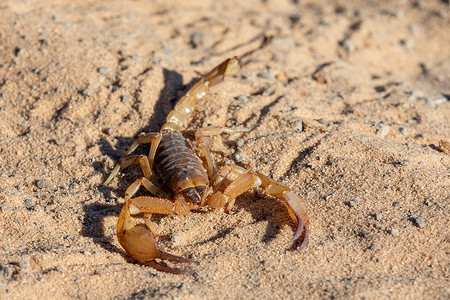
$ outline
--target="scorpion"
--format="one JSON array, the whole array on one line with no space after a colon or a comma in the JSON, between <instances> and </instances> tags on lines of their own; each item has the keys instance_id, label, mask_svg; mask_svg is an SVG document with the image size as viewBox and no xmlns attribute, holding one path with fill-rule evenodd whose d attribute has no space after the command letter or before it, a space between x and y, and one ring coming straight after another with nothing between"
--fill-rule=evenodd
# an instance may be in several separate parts
<instances>
[{"instance_id":1,"label":"scorpion","mask_svg":"<svg viewBox=\"0 0 450 300\"><path fill-rule=\"evenodd\" d=\"M302 198L294 193L291 189L260 173L232 164L226 164L218 170L209 149L216 144L212 137L224 133L244 132L249 129L228 128L216 126L210 126L196 130L194 134L199 149L204 157L204 162L194 152L182 134L182 129L186 127L188 117L194 107L205 95L208 89L222 81L227 76L237 74L242 66L239 57L233 57L226 60L211 70L182 97L168 115L165 123L159 132L146 133L139 135L111 172L104 184L109 184L122 168L140 164L144 176L136 180L126 189L124 198L125 202L119 216L117 226L117 237L119 242L129 255L141 263L160 271L179 274L191 272L183 269L170 267L164 261L193 263L195 260L174 255L160 249L157 244L158 236L157 224L151 220L152 214L177 215L185 215L194 209L206 206L213 210L222 209L229 213L237 197L249 190L260 186L269 195L282 201L285 205L290 216L297 226L293 238L295 247L299 250L305 249L309 239L309 221ZM140 144L150 144L149 155L130 155ZM141 196L132 198L141 186L154 196ZM137 223L138 214L145 221ZM174 200L169 200L171 194Z\"/></svg>"}]
</instances>

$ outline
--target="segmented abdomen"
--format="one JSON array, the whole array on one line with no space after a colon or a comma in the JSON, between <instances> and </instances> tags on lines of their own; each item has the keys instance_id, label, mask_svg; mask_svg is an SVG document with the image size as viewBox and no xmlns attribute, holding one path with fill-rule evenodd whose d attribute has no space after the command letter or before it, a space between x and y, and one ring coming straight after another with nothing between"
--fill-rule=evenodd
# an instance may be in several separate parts
<instances>
[{"instance_id":1,"label":"segmented abdomen","mask_svg":"<svg viewBox=\"0 0 450 300\"><path fill-rule=\"evenodd\" d=\"M185 139L181 134L173 133L163 133L162 139L156 153L154 162L157 174L161 178L165 185L173 189L176 183L191 178L196 178L201 177L207 179L207 175L204 170L201 160L197 157L187 143Z\"/></svg>"}]
</instances>

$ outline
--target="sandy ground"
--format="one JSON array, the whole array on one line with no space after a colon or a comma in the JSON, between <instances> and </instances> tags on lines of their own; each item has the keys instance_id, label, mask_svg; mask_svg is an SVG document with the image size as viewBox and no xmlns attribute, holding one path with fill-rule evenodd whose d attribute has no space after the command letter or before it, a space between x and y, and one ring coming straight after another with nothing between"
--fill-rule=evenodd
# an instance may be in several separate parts
<instances>
[{"instance_id":1,"label":"sandy ground","mask_svg":"<svg viewBox=\"0 0 450 300\"><path fill-rule=\"evenodd\" d=\"M147 299L155 297L166 299L316 299L321 298L360 299L446 299L450 298L449 233L450 163L450 9L448 1L183 1L2 1L0 7L0 299ZM114 231L126 187L142 173L137 167L128 168L107 187L101 183L138 134L158 130L176 101L200 76L228 57L245 55L243 72L214 87L194 114L186 136L192 141L192 130L209 124L252 128L249 133L218 136L228 151L214 154L219 164L233 162L260 171L285 184L305 199L311 223L311 242L303 252L292 250L293 225L283 204L259 192L241 195L232 214L194 212L186 216L156 216L161 230L160 247L172 253L197 259L200 263L182 266L196 271L194 275L171 275L134 263L118 244Z\"/></svg>"}]
</instances>

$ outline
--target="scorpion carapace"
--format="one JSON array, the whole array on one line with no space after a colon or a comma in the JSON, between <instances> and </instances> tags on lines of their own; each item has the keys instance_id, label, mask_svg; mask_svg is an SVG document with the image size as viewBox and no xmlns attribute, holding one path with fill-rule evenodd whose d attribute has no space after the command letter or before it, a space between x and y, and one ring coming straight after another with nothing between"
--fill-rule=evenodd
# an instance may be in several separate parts
<instances>
[{"instance_id":1,"label":"scorpion carapace","mask_svg":"<svg viewBox=\"0 0 450 300\"><path fill-rule=\"evenodd\" d=\"M261 187L267 194L279 199L286 205L289 215L298 226L293 238L299 251L307 245L309 237L308 220L303 200L289 188L258 172L250 171L236 165L226 164L221 169L217 169L209 151L214 142L211 137L223 132L228 133L248 131L245 129L235 129L212 126L197 130L194 134L205 160L204 164L193 151L181 133L186 124L187 118L197 102L201 100L208 88L222 81L225 76L236 74L242 66L237 56L224 61L208 73L183 96L169 114L160 132L142 134L134 142L113 170L105 182L107 185L118 173L120 168L140 164L144 175L132 183L125 192L125 203L118 218L117 231L118 241L129 254L140 262L153 267L158 270L173 273L185 273L190 271L170 267L157 261L162 260L181 262L193 262L193 260L169 254L160 249L157 244L158 235L157 226L151 219L151 214L172 214L185 215L192 209L208 205L212 209L224 208L227 212L232 209L235 199L244 192L256 187ZM148 156L142 155L130 155L139 145L147 143L151 144ZM131 198L142 185L154 196L143 196ZM145 224L136 223L136 214L142 214ZM174 200L169 200L169 189Z\"/></svg>"}]
</instances>

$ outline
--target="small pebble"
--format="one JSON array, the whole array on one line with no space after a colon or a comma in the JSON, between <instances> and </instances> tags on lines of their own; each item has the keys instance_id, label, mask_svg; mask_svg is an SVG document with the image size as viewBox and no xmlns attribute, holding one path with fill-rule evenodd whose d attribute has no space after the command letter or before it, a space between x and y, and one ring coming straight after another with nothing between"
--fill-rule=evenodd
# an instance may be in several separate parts
<instances>
[{"instance_id":1,"label":"small pebble","mask_svg":"<svg viewBox=\"0 0 450 300\"><path fill-rule=\"evenodd\" d=\"M239 101L245 103L249 101L249 100L248 96L244 95L239 95L237 98Z\"/></svg>"},{"instance_id":2,"label":"small pebble","mask_svg":"<svg viewBox=\"0 0 450 300\"><path fill-rule=\"evenodd\" d=\"M414 219L414 223L417 227L422 228L425 226L425 222L423 218L424 217L419 216L415 218Z\"/></svg>"},{"instance_id":3,"label":"small pebble","mask_svg":"<svg viewBox=\"0 0 450 300\"><path fill-rule=\"evenodd\" d=\"M112 134L113 130L112 129L108 127L109 128L105 128L103 131L105 134L110 135Z\"/></svg>"},{"instance_id":4,"label":"small pebble","mask_svg":"<svg viewBox=\"0 0 450 300\"><path fill-rule=\"evenodd\" d=\"M30 267L29 262L25 261L20 261L19 264L18 264L21 269L26 269Z\"/></svg>"},{"instance_id":5,"label":"small pebble","mask_svg":"<svg viewBox=\"0 0 450 300\"><path fill-rule=\"evenodd\" d=\"M89 89L90 88L86 88L82 90L82 95L86 97L88 97L92 95L93 94L93 90Z\"/></svg>"},{"instance_id":6,"label":"small pebble","mask_svg":"<svg viewBox=\"0 0 450 300\"><path fill-rule=\"evenodd\" d=\"M382 214L380 213L376 213L375 215L375 219L378 221L380 221L382 218Z\"/></svg>"},{"instance_id":7,"label":"small pebble","mask_svg":"<svg viewBox=\"0 0 450 300\"><path fill-rule=\"evenodd\" d=\"M177 233L171 233L170 236L170 240L175 243L176 242L177 242L179 238L179 234Z\"/></svg>"},{"instance_id":8,"label":"small pebble","mask_svg":"<svg viewBox=\"0 0 450 300\"><path fill-rule=\"evenodd\" d=\"M407 128L405 127L400 127L399 129L399 133L403 135L404 136L408 136Z\"/></svg>"},{"instance_id":9,"label":"small pebble","mask_svg":"<svg viewBox=\"0 0 450 300\"><path fill-rule=\"evenodd\" d=\"M391 229L391 234L394 236L398 236L399 235L399 231L396 229Z\"/></svg>"},{"instance_id":10,"label":"small pebble","mask_svg":"<svg viewBox=\"0 0 450 300\"><path fill-rule=\"evenodd\" d=\"M349 201L349 206L352 207L353 207L359 204L359 201L356 199L352 200Z\"/></svg>"},{"instance_id":11,"label":"small pebble","mask_svg":"<svg viewBox=\"0 0 450 300\"><path fill-rule=\"evenodd\" d=\"M377 249L377 245L374 243L372 243L369 248L371 250L376 250Z\"/></svg>"},{"instance_id":12,"label":"small pebble","mask_svg":"<svg viewBox=\"0 0 450 300\"><path fill-rule=\"evenodd\" d=\"M419 90L415 90L414 92L413 90L409 98L410 101L414 101L416 100L424 97L424 93L423 92Z\"/></svg>"},{"instance_id":13,"label":"small pebble","mask_svg":"<svg viewBox=\"0 0 450 300\"><path fill-rule=\"evenodd\" d=\"M108 67L99 67L98 69L97 67L97 72L102 75L106 75L112 70Z\"/></svg>"},{"instance_id":14,"label":"small pebble","mask_svg":"<svg viewBox=\"0 0 450 300\"><path fill-rule=\"evenodd\" d=\"M203 45L204 38L204 34L200 32L196 32L196 33L191 34L190 38L190 42L189 43L191 44L192 48L196 48L202 45Z\"/></svg>"},{"instance_id":15,"label":"small pebble","mask_svg":"<svg viewBox=\"0 0 450 300\"><path fill-rule=\"evenodd\" d=\"M356 48L353 42L349 39L345 39L342 43L341 46L344 51L351 53L355 51L356 49Z\"/></svg>"},{"instance_id":16,"label":"small pebble","mask_svg":"<svg viewBox=\"0 0 450 300\"><path fill-rule=\"evenodd\" d=\"M275 77L271 71L265 71L257 74L258 77L270 80L274 80L275 78Z\"/></svg>"},{"instance_id":17,"label":"small pebble","mask_svg":"<svg viewBox=\"0 0 450 300\"><path fill-rule=\"evenodd\" d=\"M40 189L47 187L47 184L45 180L43 179L38 180L36 182L36 186Z\"/></svg>"},{"instance_id":18,"label":"small pebble","mask_svg":"<svg viewBox=\"0 0 450 300\"><path fill-rule=\"evenodd\" d=\"M113 202L115 202L119 199L116 197L112 197L108 198L104 201L108 203Z\"/></svg>"},{"instance_id":19,"label":"small pebble","mask_svg":"<svg viewBox=\"0 0 450 300\"><path fill-rule=\"evenodd\" d=\"M381 137L385 137L389 132L390 128L389 125L385 124L381 122L380 122L376 124L375 127L376 128L378 133Z\"/></svg>"},{"instance_id":20,"label":"small pebble","mask_svg":"<svg viewBox=\"0 0 450 300\"><path fill-rule=\"evenodd\" d=\"M40 39L39 41L41 45L45 46L49 46L50 43L49 42L47 39Z\"/></svg>"},{"instance_id":21,"label":"small pebble","mask_svg":"<svg viewBox=\"0 0 450 300\"><path fill-rule=\"evenodd\" d=\"M32 205L32 199L25 199L24 204L27 208L31 207Z\"/></svg>"},{"instance_id":22,"label":"small pebble","mask_svg":"<svg viewBox=\"0 0 450 300\"><path fill-rule=\"evenodd\" d=\"M427 98L425 99L425 103L434 108L435 107L439 104L447 102L447 99L444 97L440 97L436 98Z\"/></svg>"},{"instance_id":23,"label":"small pebble","mask_svg":"<svg viewBox=\"0 0 450 300\"><path fill-rule=\"evenodd\" d=\"M235 160L237 161L235 162L241 163L245 161L244 156L242 154L238 153L237 152L234 156Z\"/></svg>"},{"instance_id":24,"label":"small pebble","mask_svg":"<svg viewBox=\"0 0 450 300\"><path fill-rule=\"evenodd\" d=\"M236 143L236 144L238 147L242 147L244 145L245 141L241 138L239 138Z\"/></svg>"},{"instance_id":25,"label":"small pebble","mask_svg":"<svg viewBox=\"0 0 450 300\"><path fill-rule=\"evenodd\" d=\"M128 102L131 98L131 96L127 95L122 95L121 98L121 102L125 102L123 103Z\"/></svg>"},{"instance_id":26,"label":"small pebble","mask_svg":"<svg viewBox=\"0 0 450 300\"><path fill-rule=\"evenodd\" d=\"M393 202L392 206L393 205L395 207L401 208L402 206L401 202L397 201L399 202Z\"/></svg>"},{"instance_id":27,"label":"small pebble","mask_svg":"<svg viewBox=\"0 0 450 300\"><path fill-rule=\"evenodd\" d=\"M1 265L0 263L0 275L3 275L7 277L11 275L12 271L11 270L7 265L2 263Z\"/></svg>"},{"instance_id":28,"label":"small pebble","mask_svg":"<svg viewBox=\"0 0 450 300\"><path fill-rule=\"evenodd\" d=\"M136 62L140 62L142 61L142 57L138 55L133 55L132 54L131 59Z\"/></svg>"},{"instance_id":29,"label":"small pebble","mask_svg":"<svg viewBox=\"0 0 450 300\"><path fill-rule=\"evenodd\" d=\"M17 46L14 50L14 55L17 57L23 54L25 51L23 47L18 46L18 48Z\"/></svg>"}]
</instances>

